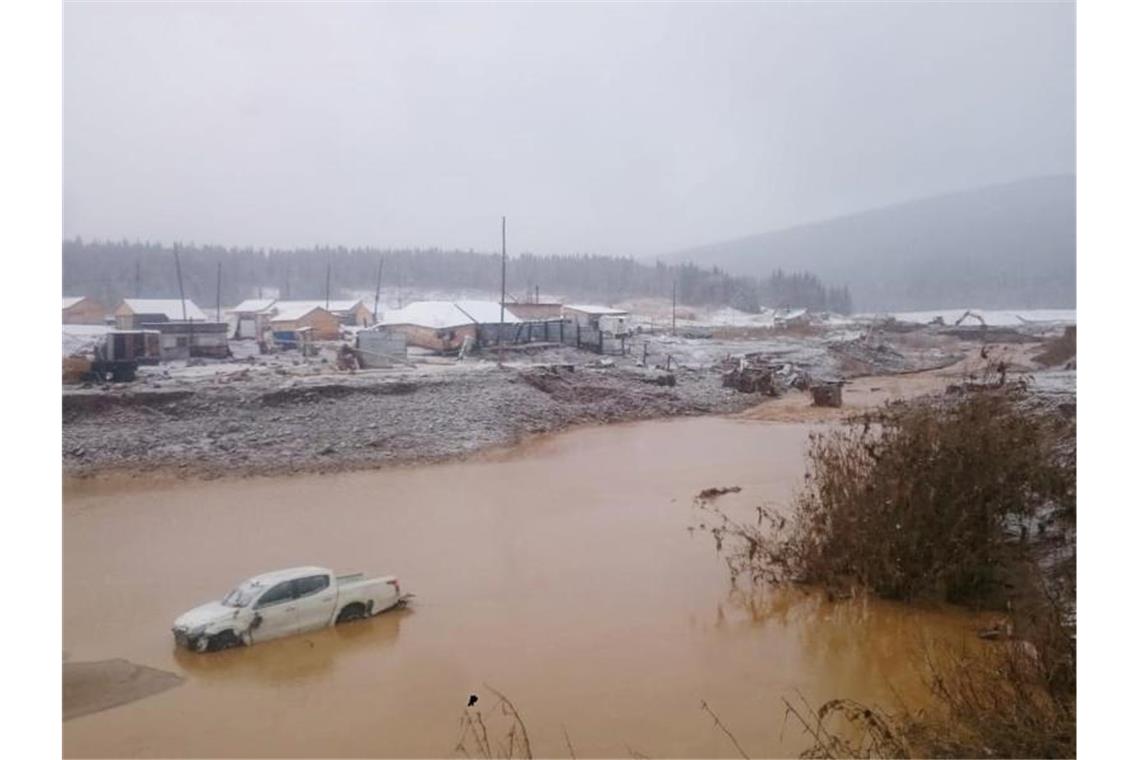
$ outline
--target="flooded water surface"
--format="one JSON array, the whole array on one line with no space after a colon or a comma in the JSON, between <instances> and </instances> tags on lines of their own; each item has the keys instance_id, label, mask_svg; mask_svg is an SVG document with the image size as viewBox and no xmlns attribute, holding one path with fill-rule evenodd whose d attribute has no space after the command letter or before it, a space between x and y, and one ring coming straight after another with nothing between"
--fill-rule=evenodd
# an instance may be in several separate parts
<instances>
[{"instance_id":1,"label":"flooded water surface","mask_svg":"<svg viewBox=\"0 0 1140 760\"><path fill-rule=\"evenodd\" d=\"M733 419L695 418L575 430L478 461L351 474L158 485L69 484L64 499L64 648L70 660L125 659L182 675L186 683L162 694L63 723L65 754L75 757L453 756L468 695L477 694L484 709L495 704L487 685L509 696L524 718L536 756L569 756L564 730L578 756L736 756L736 751L700 706L705 699L752 756L795 756L804 745L797 725L784 723L783 699L849 697L890 705L892 692L920 694L909 654L922 637L968 638L974 621L965 615L870 602L827 603L800 591L765 593L750 603L733 589L709 536L688 530L702 519L691 500L705 486L740 485L741 493L725 497L724 506L746 516L752 504L786 502L802 480L809 426ZM402 587L418 594L412 607L367 621L204 656L175 650L169 628L179 612L222 595L244 576L305 563L400 577Z\"/></svg>"}]
</instances>

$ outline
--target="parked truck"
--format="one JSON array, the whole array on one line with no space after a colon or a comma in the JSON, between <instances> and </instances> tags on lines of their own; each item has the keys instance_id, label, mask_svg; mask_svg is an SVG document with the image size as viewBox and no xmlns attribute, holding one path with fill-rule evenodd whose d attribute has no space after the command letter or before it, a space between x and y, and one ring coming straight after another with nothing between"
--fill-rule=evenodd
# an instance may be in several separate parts
<instances>
[{"instance_id":1,"label":"parked truck","mask_svg":"<svg viewBox=\"0 0 1140 760\"><path fill-rule=\"evenodd\" d=\"M324 567L305 566L276 571L256 576L239 584L222 599L198 606L178 617L174 622L173 631L176 644L198 652L206 652L238 646L247 646L280 637L317 630L328 626L366 618L407 603L412 594L402 593L396 576L367 577L362 573L337 576Z\"/></svg>"}]
</instances>

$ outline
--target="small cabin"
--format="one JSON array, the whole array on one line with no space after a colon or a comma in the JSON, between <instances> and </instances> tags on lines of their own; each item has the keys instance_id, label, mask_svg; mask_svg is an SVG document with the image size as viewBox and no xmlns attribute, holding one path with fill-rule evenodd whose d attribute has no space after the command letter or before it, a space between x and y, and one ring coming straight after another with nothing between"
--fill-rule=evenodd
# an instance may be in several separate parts
<instances>
[{"instance_id":1,"label":"small cabin","mask_svg":"<svg viewBox=\"0 0 1140 760\"><path fill-rule=\"evenodd\" d=\"M270 321L276 313L275 305L277 300L271 299L247 299L231 309L227 310L231 325L231 338L239 340L245 339L262 340L269 328Z\"/></svg>"},{"instance_id":2,"label":"small cabin","mask_svg":"<svg viewBox=\"0 0 1140 760\"><path fill-rule=\"evenodd\" d=\"M376 319L371 309L366 306L363 301L359 300L346 300L330 301L327 308L338 320L341 325L365 328L375 325Z\"/></svg>"},{"instance_id":3,"label":"small cabin","mask_svg":"<svg viewBox=\"0 0 1140 760\"><path fill-rule=\"evenodd\" d=\"M441 352L458 351L468 339L475 344L494 341L500 324L514 326L521 324L522 320L493 301L420 301L409 304L401 309L384 312L379 324L390 330L405 335L408 345Z\"/></svg>"},{"instance_id":4,"label":"small cabin","mask_svg":"<svg viewBox=\"0 0 1140 760\"><path fill-rule=\"evenodd\" d=\"M224 322L168 320L163 322L145 323L141 326L144 331L158 332L161 357L164 361L203 357L216 358L228 358L231 354L228 343L229 326Z\"/></svg>"},{"instance_id":5,"label":"small cabin","mask_svg":"<svg viewBox=\"0 0 1140 760\"><path fill-rule=\"evenodd\" d=\"M618 336L630 334L630 312L605 306L585 305L563 305L562 314L564 318L581 327L600 331L604 335Z\"/></svg>"},{"instance_id":6,"label":"small cabin","mask_svg":"<svg viewBox=\"0 0 1140 760\"><path fill-rule=\"evenodd\" d=\"M75 297L65 297L63 299L63 313L62 320L63 324L75 324L104 325L106 318L106 308L99 302L91 298L83 296Z\"/></svg>"},{"instance_id":7,"label":"small cabin","mask_svg":"<svg viewBox=\"0 0 1140 760\"><path fill-rule=\"evenodd\" d=\"M295 341L296 336L286 335L306 328L312 340L337 340L340 336L340 321L330 312L315 302L298 302L278 301L274 306L276 312L269 320L269 327L273 334L274 341L288 347L291 341Z\"/></svg>"},{"instance_id":8,"label":"small cabin","mask_svg":"<svg viewBox=\"0 0 1140 760\"><path fill-rule=\"evenodd\" d=\"M209 321L205 313L190 299L136 299L132 298L123 300L114 312L115 328L122 330L140 329L144 326L171 321L202 322Z\"/></svg>"}]
</instances>

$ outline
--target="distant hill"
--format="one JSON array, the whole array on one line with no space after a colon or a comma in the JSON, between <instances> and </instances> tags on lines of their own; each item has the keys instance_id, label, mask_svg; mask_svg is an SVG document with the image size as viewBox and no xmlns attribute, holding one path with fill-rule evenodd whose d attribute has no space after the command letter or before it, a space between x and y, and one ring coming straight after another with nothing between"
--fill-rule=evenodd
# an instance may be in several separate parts
<instances>
[{"instance_id":1,"label":"distant hill","mask_svg":"<svg viewBox=\"0 0 1140 760\"><path fill-rule=\"evenodd\" d=\"M662 258L669 262L690 261L701 266L718 266L732 273L766 276L774 270L810 271L832 286L849 286L856 311L933 309L972 306L983 308L1075 308L1075 176L1065 175L1030 179L926 198L837 218L680 251Z\"/></svg>"}]
</instances>

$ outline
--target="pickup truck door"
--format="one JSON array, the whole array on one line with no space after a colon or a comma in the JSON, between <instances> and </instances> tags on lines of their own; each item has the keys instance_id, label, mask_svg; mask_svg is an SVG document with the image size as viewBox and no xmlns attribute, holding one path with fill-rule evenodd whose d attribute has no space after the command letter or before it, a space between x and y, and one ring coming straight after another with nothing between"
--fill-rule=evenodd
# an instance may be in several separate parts
<instances>
[{"instance_id":1,"label":"pickup truck door","mask_svg":"<svg viewBox=\"0 0 1140 760\"><path fill-rule=\"evenodd\" d=\"M301 577L295 581L296 597L295 603L298 617L297 631L302 632L315 630L328 626L331 622L336 607L337 591L331 585L331 579L328 574Z\"/></svg>"},{"instance_id":2,"label":"pickup truck door","mask_svg":"<svg viewBox=\"0 0 1140 760\"><path fill-rule=\"evenodd\" d=\"M298 619L295 597L294 580L288 580L274 585L260 596L254 607L255 615L251 635L254 642L260 642L294 633L297 629Z\"/></svg>"}]
</instances>

